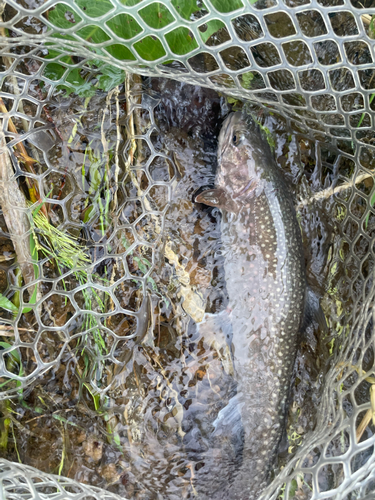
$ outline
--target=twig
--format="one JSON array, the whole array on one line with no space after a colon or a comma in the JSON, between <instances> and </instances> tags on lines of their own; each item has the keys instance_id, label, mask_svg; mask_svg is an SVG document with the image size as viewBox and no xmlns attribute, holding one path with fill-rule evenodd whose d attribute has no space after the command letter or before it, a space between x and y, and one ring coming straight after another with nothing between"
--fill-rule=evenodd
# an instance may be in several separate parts
<instances>
[{"instance_id":1,"label":"twig","mask_svg":"<svg viewBox=\"0 0 375 500\"><path fill-rule=\"evenodd\" d=\"M374 424L375 426L375 385L373 384L370 388L370 398L371 408L367 411L362 420L356 431L356 442L358 443L360 440L365 430L369 424L372 419L373 426Z\"/></svg>"},{"instance_id":2,"label":"twig","mask_svg":"<svg viewBox=\"0 0 375 500\"><path fill-rule=\"evenodd\" d=\"M17 260L20 266L24 281L26 286L32 282L35 278L29 238L30 224L27 215L27 203L24 195L19 188L16 180L12 179L13 175L13 171L8 152L3 131L0 129L0 203L8 230L17 256ZM30 296L34 293L29 290Z\"/></svg>"},{"instance_id":3,"label":"twig","mask_svg":"<svg viewBox=\"0 0 375 500\"><path fill-rule=\"evenodd\" d=\"M130 172L130 168L133 164L134 160L134 155L137 148L136 141L134 137L135 134L134 129L134 121L133 112L130 112L131 108L131 95L132 75L127 72L125 78L125 87L126 103L126 107L129 118L128 124L129 128L129 137L131 145L128 154L128 156L125 163L126 171Z\"/></svg>"},{"instance_id":4,"label":"twig","mask_svg":"<svg viewBox=\"0 0 375 500\"><path fill-rule=\"evenodd\" d=\"M190 463L186 466L191 472L190 481L190 485L192 489L193 493L194 496L198 496L198 493L194 486L194 482L195 476L194 471L194 467L192 462L188 462Z\"/></svg>"},{"instance_id":5,"label":"twig","mask_svg":"<svg viewBox=\"0 0 375 500\"><path fill-rule=\"evenodd\" d=\"M114 191L112 205L112 212L115 213L118 203L117 198L118 184L118 180L120 171L119 160L119 149L122 138L121 137L121 130L119 122L120 106L118 97L119 93L119 87L117 86L108 94L107 99L107 105L110 106L110 100L114 94L116 105L116 130L117 134L115 150L115 161L114 184Z\"/></svg>"},{"instance_id":6,"label":"twig","mask_svg":"<svg viewBox=\"0 0 375 500\"><path fill-rule=\"evenodd\" d=\"M141 109L137 107L133 110L135 128L137 132L137 135L143 135L143 132L141 122L140 113ZM142 84L142 76L135 74L131 74L132 82L132 88L138 88L141 92ZM137 139L137 149L138 147L137 156L137 160L138 164L143 161L142 144L142 139ZM136 102L140 105L142 100L141 96L137 96ZM140 176L142 172L139 172L139 182L140 180Z\"/></svg>"},{"instance_id":7,"label":"twig","mask_svg":"<svg viewBox=\"0 0 375 500\"><path fill-rule=\"evenodd\" d=\"M24 160L26 165L29 172L35 174L35 172L33 166L33 161L29 156L22 142L18 142L16 146L21 156ZM11 118L9 116L8 121L8 130L14 134L18 136L18 132ZM0 111L5 114L8 114L8 111L1 97L0 100Z\"/></svg>"},{"instance_id":8,"label":"twig","mask_svg":"<svg viewBox=\"0 0 375 500\"><path fill-rule=\"evenodd\" d=\"M367 174L362 174L358 176L354 179L336 187L330 187L324 190L318 192L314 194L309 198L304 200L297 204L296 209L298 210L306 206L315 201L326 199L343 191L353 188L353 186L358 184L369 178L374 178L374 174L369 174L365 173Z\"/></svg>"},{"instance_id":9,"label":"twig","mask_svg":"<svg viewBox=\"0 0 375 500\"><path fill-rule=\"evenodd\" d=\"M15 255L17 254L13 253L9 255L7 255L9 256L5 255L0 256L0 262L4 262L7 261L12 260L17 256Z\"/></svg>"},{"instance_id":10,"label":"twig","mask_svg":"<svg viewBox=\"0 0 375 500\"><path fill-rule=\"evenodd\" d=\"M363 20L364 24L369 25L371 22L371 17L373 17L369 14L365 14L361 16L362 18L362 22Z\"/></svg>"},{"instance_id":11,"label":"twig","mask_svg":"<svg viewBox=\"0 0 375 500\"><path fill-rule=\"evenodd\" d=\"M356 439L357 443L359 442L365 430L369 424L372 419L373 413L372 409L368 409L366 413L356 431Z\"/></svg>"},{"instance_id":12,"label":"twig","mask_svg":"<svg viewBox=\"0 0 375 500\"><path fill-rule=\"evenodd\" d=\"M140 181L135 174L133 170L131 170L131 166L133 166L135 153L138 149L138 159L140 159L140 153L141 155L140 147L141 141L138 141L138 146L134 135L141 135L142 131L139 129L136 134L135 125L140 127L140 119L137 113L133 110L130 112L132 106L131 99L131 91L134 83L140 83L134 78L137 76L126 73L125 85L126 105L129 118L129 129L128 133L131 146L125 164L126 170L129 174L133 183L137 189L137 193L139 197L143 197L143 191L141 188ZM155 226L155 232L160 235L161 231L161 227L157 216L151 213L151 218L153 219ZM152 208L147 196L144 196L143 200L146 210L152 212Z\"/></svg>"},{"instance_id":13,"label":"twig","mask_svg":"<svg viewBox=\"0 0 375 500\"><path fill-rule=\"evenodd\" d=\"M2 337L14 337L14 327L12 326L0 325L0 333ZM31 332L35 332L34 330L26 328L18 328L18 331Z\"/></svg>"}]
</instances>

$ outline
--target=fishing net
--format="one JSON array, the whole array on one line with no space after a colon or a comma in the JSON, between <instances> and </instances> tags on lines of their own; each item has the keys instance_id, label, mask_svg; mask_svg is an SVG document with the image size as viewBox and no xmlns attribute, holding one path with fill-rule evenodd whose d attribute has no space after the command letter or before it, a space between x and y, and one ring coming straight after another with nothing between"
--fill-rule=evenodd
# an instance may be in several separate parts
<instances>
[{"instance_id":1,"label":"fishing net","mask_svg":"<svg viewBox=\"0 0 375 500\"><path fill-rule=\"evenodd\" d=\"M260 0L150 1L82 0L35 2L5 0L2 4L1 73L2 148L0 157L1 179L1 239L12 242L0 265L2 349L0 359L1 397L5 402L31 387L40 377L69 357L79 374L78 394L96 410L108 407L107 394L112 382L105 367L121 367L129 360L122 353L144 328L149 307L147 293L157 289L153 273L161 258L168 258L180 280L180 296L187 314L201 309L200 296L184 277L184 269L170 244L163 242L163 229L179 169L175 158L160 148L155 112L159 103L158 96L127 85L122 95L116 86L131 74L165 77L210 88L278 115L291 136L303 138L306 149L318 167L315 192L305 185L305 197L297 207L300 212L325 201L335 218L336 235L329 252L326 312L331 335L332 358L324 383L316 426L264 493L262 498L369 499L375 490L373 418L374 405L374 284L373 280L375 219L373 169L375 71L373 67L375 30L374 3L342 0ZM4 498L118 498L113 494L3 460L0 464L1 490ZM76 162L77 175L55 166L54 157L64 155L54 123L65 103L57 97L63 92L91 98L85 109L79 108L73 126L67 126L63 139L72 153L79 141L91 146ZM118 126L126 126L129 139L122 145ZM74 238L83 231L85 245L77 244ZM109 91L104 98L97 97L96 90ZM50 263L62 256L58 269ZM110 211L116 198L116 214Z\"/></svg>"},{"instance_id":2,"label":"fishing net","mask_svg":"<svg viewBox=\"0 0 375 500\"><path fill-rule=\"evenodd\" d=\"M4 498L17 499L23 498L28 499L32 499L54 498L63 500L69 498L80 500L93 500L91 499L115 500L120 498L118 496L94 487L89 487L83 484L79 484L74 481L56 476L44 474L34 468L23 465L13 463L6 460L2 459L0 465L0 477L2 492Z\"/></svg>"}]
</instances>

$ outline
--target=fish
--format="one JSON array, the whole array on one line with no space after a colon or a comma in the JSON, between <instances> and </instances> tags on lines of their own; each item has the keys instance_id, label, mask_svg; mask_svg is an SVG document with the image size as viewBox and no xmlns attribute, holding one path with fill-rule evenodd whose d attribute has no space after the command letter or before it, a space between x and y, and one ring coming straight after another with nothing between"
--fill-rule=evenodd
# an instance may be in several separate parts
<instances>
[{"instance_id":1,"label":"fish","mask_svg":"<svg viewBox=\"0 0 375 500\"><path fill-rule=\"evenodd\" d=\"M303 325L308 293L301 231L296 214L291 193L282 170L278 167L264 133L252 117L242 112L236 112L229 115L224 122L218 138L218 166L214 188L205 190L196 196L195 201L221 209L221 251L223 255L226 286L229 299L227 310L231 324L230 344L238 392L220 412L214 424L214 433L230 432L242 442L239 460L225 487L210 491L209 500L256 500L269 482L285 424L291 379L301 330ZM228 464L223 464L223 475Z\"/></svg>"}]
</instances>

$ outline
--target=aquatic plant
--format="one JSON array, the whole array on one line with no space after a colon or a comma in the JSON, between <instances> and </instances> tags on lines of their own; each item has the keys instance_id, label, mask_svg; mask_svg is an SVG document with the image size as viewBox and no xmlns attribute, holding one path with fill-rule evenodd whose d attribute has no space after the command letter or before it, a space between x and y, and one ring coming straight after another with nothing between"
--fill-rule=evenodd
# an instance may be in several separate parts
<instances>
[{"instance_id":1,"label":"aquatic plant","mask_svg":"<svg viewBox=\"0 0 375 500\"><path fill-rule=\"evenodd\" d=\"M84 249L75 239L52 225L41 210L41 204L31 212L31 233L30 237L36 280L39 276L38 259L38 252L42 253L47 258L54 261L61 276L67 269L73 270L73 273L80 286L88 283L87 272L85 268L91 261ZM93 299L100 313L105 313L105 304L93 288L87 287L82 290L85 313L82 327L85 332L92 334L97 355L103 355L107 350L99 328L100 324L96 316L90 312L93 308ZM0 307L16 314L20 311L15 300L11 301L6 296L0 295ZM86 343L83 337L81 342L84 359L85 369L81 376L85 377L90 368L88 357L84 352ZM37 285L29 302L28 306L22 308L22 313L30 312L37 299L36 293ZM16 371L22 370L22 364L18 355L14 360L17 365ZM0 343L2 348L10 348L11 344L4 342ZM17 351L12 351L12 356L17 356ZM65 289L65 283L63 278L62 283Z\"/></svg>"},{"instance_id":2,"label":"aquatic plant","mask_svg":"<svg viewBox=\"0 0 375 500\"><path fill-rule=\"evenodd\" d=\"M70 269L74 270L74 275L81 286L88 283L87 271L84 268L92 261L85 252L85 249L73 238L52 225L43 213L34 211L32 219L33 224L32 229L36 250L41 252L44 256L53 259L61 275L64 275L64 268ZM100 354L107 349L99 329L99 323L95 315L86 312L83 327L86 331L92 331L95 343ZM84 299L84 306L87 311L93 311L93 300L94 298L101 313L105 312L105 305L95 290L91 288L86 288L81 291ZM44 245L39 241L37 234L41 235ZM65 287L64 280L62 280L63 286Z\"/></svg>"},{"instance_id":3,"label":"aquatic plant","mask_svg":"<svg viewBox=\"0 0 375 500\"><path fill-rule=\"evenodd\" d=\"M110 153L108 158L99 152L93 150L90 143L86 148L81 171L82 179L82 186L86 185L86 175L89 179L88 196L85 202L84 212L84 216L83 220L86 224L94 214L99 211L100 228L103 236L105 235L105 231L109 223L110 209L110 204L112 196L109 183L109 163L114 153ZM86 157L89 161L89 166L87 171L86 165Z\"/></svg>"},{"instance_id":4,"label":"aquatic plant","mask_svg":"<svg viewBox=\"0 0 375 500\"><path fill-rule=\"evenodd\" d=\"M36 250L41 252L46 256L54 259L62 275L62 267L73 269L83 267L91 262L89 257L86 254L84 248L79 245L73 238L52 225L43 213L34 211L32 215L32 232ZM45 244L43 246L38 239L37 234L41 235ZM84 271L79 269L75 272L87 274Z\"/></svg>"}]
</instances>

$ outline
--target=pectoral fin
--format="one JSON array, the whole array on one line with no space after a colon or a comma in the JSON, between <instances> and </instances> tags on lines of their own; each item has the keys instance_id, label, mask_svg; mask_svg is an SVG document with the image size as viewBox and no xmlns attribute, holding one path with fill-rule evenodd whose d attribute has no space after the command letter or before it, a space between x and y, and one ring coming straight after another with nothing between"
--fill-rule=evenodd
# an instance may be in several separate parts
<instances>
[{"instance_id":1,"label":"pectoral fin","mask_svg":"<svg viewBox=\"0 0 375 500\"><path fill-rule=\"evenodd\" d=\"M209 206L216 207L220 209L223 209L229 212L236 212L238 208L236 203L228 194L224 189L220 188L215 188L206 190L196 196L195 200L196 202L205 204Z\"/></svg>"},{"instance_id":2,"label":"pectoral fin","mask_svg":"<svg viewBox=\"0 0 375 500\"><path fill-rule=\"evenodd\" d=\"M221 208L225 199L225 191L222 189L217 189L213 188L215 189L209 189L200 193L195 199L196 202L206 204L206 205Z\"/></svg>"}]
</instances>

